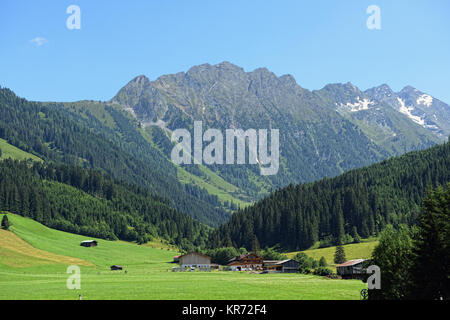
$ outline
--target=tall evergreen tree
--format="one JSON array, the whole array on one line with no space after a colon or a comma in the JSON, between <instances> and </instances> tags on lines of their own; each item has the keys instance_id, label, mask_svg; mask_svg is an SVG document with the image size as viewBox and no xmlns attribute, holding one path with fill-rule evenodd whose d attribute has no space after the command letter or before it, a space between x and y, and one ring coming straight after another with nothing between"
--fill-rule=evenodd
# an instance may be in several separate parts
<instances>
[{"instance_id":1,"label":"tall evergreen tree","mask_svg":"<svg viewBox=\"0 0 450 320\"><path fill-rule=\"evenodd\" d=\"M252 247L251 249L253 253L257 254L259 252L260 248L259 240L258 239L256 235L254 235L253 238L252 243Z\"/></svg>"},{"instance_id":2,"label":"tall evergreen tree","mask_svg":"<svg viewBox=\"0 0 450 320\"><path fill-rule=\"evenodd\" d=\"M335 251L334 260L335 264L341 264L347 261L346 260L346 259L344 247L341 245L337 245Z\"/></svg>"},{"instance_id":3,"label":"tall evergreen tree","mask_svg":"<svg viewBox=\"0 0 450 320\"><path fill-rule=\"evenodd\" d=\"M352 236L355 244L356 243L360 243L361 241L361 239L357 231L357 227L355 226L353 226L352 231Z\"/></svg>"},{"instance_id":4,"label":"tall evergreen tree","mask_svg":"<svg viewBox=\"0 0 450 320\"><path fill-rule=\"evenodd\" d=\"M424 202L423 214L420 220L419 228L419 232L414 244L413 255L413 268L411 271L413 289L411 298L436 300L443 299L450 299L450 192L450 183L445 188L439 187L433 191L430 191Z\"/></svg>"},{"instance_id":5,"label":"tall evergreen tree","mask_svg":"<svg viewBox=\"0 0 450 320\"><path fill-rule=\"evenodd\" d=\"M4 230L9 230L10 224L10 223L6 214L5 214L2 219L1 226Z\"/></svg>"}]
</instances>

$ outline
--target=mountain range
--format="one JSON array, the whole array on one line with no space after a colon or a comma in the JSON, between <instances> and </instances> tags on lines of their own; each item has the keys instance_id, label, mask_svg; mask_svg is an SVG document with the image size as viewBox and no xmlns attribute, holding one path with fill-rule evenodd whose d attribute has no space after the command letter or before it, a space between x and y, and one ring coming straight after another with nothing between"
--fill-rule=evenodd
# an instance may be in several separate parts
<instances>
[{"instance_id":1,"label":"mountain range","mask_svg":"<svg viewBox=\"0 0 450 320\"><path fill-rule=\"evenodd\" d=\"M181 128L192 130L194 121L202 121L205 128L229 129L238 128L244 129L275 128L280 129L280 169L276 176L260 177L257 165L229 166L210 165L209 170L240 189L232 195L243 201L252 201L266 195L269 190L293 183L310 182L326 176L332 177L354 168L365 166L392 156L426 148L446 140L450 132L450 107L441 101L410 87L406 87L400 93L395 93L386 85L363 91L350 83L326 85L322 90L310 91L301 87L291 75L277 76L265 68L259 68L249 73L227 61L216 65L205 64L193 67L186 72L162 76L152 82L145 76L139 76L132 80L108 102L119 105L139 121L143 127L162 131L166 135L161 135L167 148L162 153L170 157L170 135L173 130ZM196 174L191 166L185 168Z\"/></svg>"},{"instance_id":2,"label":"mountain range","mask_svg":"<svg viewBox=\"0 0 450 320\"><path fill-rule=\"evenodd\" d=\"M271 191L288 185L315 181L327 177L333 177L355 168L363 167L406 152L423 149L445 141L450 133L450 106L409 86L396 94L386 85L362 91L352 84L330 84L319 90L311 91L301 87L291 75L277 76L264 67L248 72L226 61L216 65L205 64L193 67L186 72L162 76L151 82L145 75L134 78L108 101L48 102L31 102L18 97L9 89L0 89L0 137L12 145L46 161L99 170L115 179L143 187L175 209L213 227L226 222L232 212L268 195ZM184 128L192 132L195 121L202 121L204 128L225 129L280 129L280 168L275 176L261 176L258 165L175 165L170 159L173 143L170 136L175 129Z\"/></svg>"}]
</instances>

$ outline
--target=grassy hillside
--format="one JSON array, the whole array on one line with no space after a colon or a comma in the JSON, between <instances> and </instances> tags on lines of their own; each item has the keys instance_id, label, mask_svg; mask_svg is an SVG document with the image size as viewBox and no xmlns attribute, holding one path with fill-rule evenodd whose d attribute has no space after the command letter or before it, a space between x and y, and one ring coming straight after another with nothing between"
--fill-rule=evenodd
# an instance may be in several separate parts
<instances>
[{"instance_id":1,"label":"grassy hillside","mask_svg":"<svg viewBox=\"0 0 450 320\"><path fill-rule=\"evenodd\" d=\"M60 255L73 257L89 261L97 271L108 270L111 265L118 264L133 269L143 265L148 264L152 266L152 270L157 270L166 265L166 261L171 261L175 252L164 250L145 247L122 241L110 241L77 235L48 228L30 219L8 213L8 217L12 225L11 230L13 233L34 247L46 251ZM98 247L90 248L81 247L80 242L89 239L96 239L98 242Z\"/></svg>"},{"instance_id":2,"label":"grassy hillside","mask_svg":"<svg viewBox=\"0 0 450 320\"><path fill-rule=\"evenodd\" d=\"M240 193L240 189L222 179L221 177L210 170L200 165L201 170L206 174L202 177L197 176L185 170L181 167L178 167L178 175L180 182L187 184L192 184L207 190L209 194L217 196L219 200L222 204L226 201L234 203L242 208L244 208L252 203L241 200L242 199L232 196L234 192Z\"/></svg>"},{"instance_id":3,"label":"grassy hillside","mask_svg":"<svg viewBox=\"0 0 450 320\"><path fill-rule=\"evenodd\" d=\"M375 239L371 239L362 243L343 245L347 260L360 259L366 259L370 258L373 250L379 242ZM323 255L327 262L330 267L334 266L334 256L336 247L329 247L325 248L312 249L301 251L316 260L319 260ZM291 258L295 256L299 252L291 252L286 255Z\"/></svg>"},{"instance_id":4,"label":"grassy hillside","mask_svg":"<svg viewBox=\"0 0 450 320\"><path fill-rule=\"evenodd\" d=\"M79 259L56 254L35 248L23 240L12 232L0 229L0 264L10 267L25 267L38 265L57 264L72 264L88 266L93 266L93 264L87 261Z\"/></svg>"},{"instance_id":5,"label":"grassy hillside","mask_svg":"<svg viewBox=\"0 0 450 320\"><path fill-rule=\"evenodd\" d=\"M47 228L32 220L8 213L12 231L2 231L0 240L0 299L77 299L80 293L84 299L228 299L359 299L359 292L366 286L360 281L352 280L348 281L327 279L319 277L294 274L252 274L235 272L185 273L176 273L168 271L174 265L169 262L177 252L146 247L124 242L99 240L99 247L85 248L78 245L85 237ZM75 262L81 267L81 290L70 290L66 288L67 277L66 267ZM124 266L124 271L109 271L111 264L119 264ZM21 243L23 247L12 245L10 240L4 241L5 237ZM28 260L23 264L24 255ZM66 260L75 258L80 260Z\"/></svg>"},{"instance_id":6,"label":"grassy hillside","mask_svg":"<svg viewBox=\"0 0 450 320\"><path fill-rule=\"evenodd\" d=\"M4 159L9 158L21 160L28 159L32 159L36 161L42 161L40 158L32 154L26 152L14 146L13 146L3 139L0 139L0 148L2 151L2 155L0 159Z\"/></svg>"}]
</instances>

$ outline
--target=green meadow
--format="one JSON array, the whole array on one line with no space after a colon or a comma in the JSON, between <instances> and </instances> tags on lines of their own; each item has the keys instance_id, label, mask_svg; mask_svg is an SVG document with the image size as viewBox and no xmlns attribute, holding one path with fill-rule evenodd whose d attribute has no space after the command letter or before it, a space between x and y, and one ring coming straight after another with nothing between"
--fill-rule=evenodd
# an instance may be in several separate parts
<instances>
[{"instance_id":1,"label":"green meadow","mask_svg":"<svg viewBox=\"0 0 450 320\"><path fill-rule=\"evenodd\" d=\"M363 259L369 259L371 256L374 249L378 245L378 240L375 238L368 238L370 239L365 239L360 243L358 243L343 245L346 256L346 260ZM335 267L334 260L334 256L336 247L331 247L310 249L302 251L313 259L318 260L323 256L326 260L330 268ZM291 252L286 254L289 258L293 258L298 252Z\"/></svg>"},{"instance_id":2,"label":"green meadow","mask_svg":"<svg viewBox=\"0 0 450 320\"><path fill-rule=\"evenodd\" d=\"M41 159L34 155L26 152L10 144L6 141L4 139L0 139L0 148L2 151L2 155L0 159L4 159L9 158L21 160L32 159L36 161L42 161Z\"/></svg>"},{"instance_id":3,"label":"green meadow","mask_svg":"<svg viewBox=\"0 0 450 320\"><path fill-rule=\"evenodd\" d=\"M81 293L83 300L106 299L162 299L166 300L179 299L208 300L251 299L266 300L287 299L291 300L314 299L333 299L358 300L360 291L367 286L359 280L334 280L316 276L295 274L257 274L219 271L209 272L171 272L173 256L179 253L163 248L155 248L119 241L108 241L97 239L98 247L86 248L79 246L80 242L90 238L50 229L32 220L8 213L11 224L11 231L0 230L0 299L77 299ZM81 272L81 290L68 290L66 284L69 276L66 272L68 265L79 265ZM110 271L110 265L123 265L124 271Z\"/></svg>"}]
</instances>

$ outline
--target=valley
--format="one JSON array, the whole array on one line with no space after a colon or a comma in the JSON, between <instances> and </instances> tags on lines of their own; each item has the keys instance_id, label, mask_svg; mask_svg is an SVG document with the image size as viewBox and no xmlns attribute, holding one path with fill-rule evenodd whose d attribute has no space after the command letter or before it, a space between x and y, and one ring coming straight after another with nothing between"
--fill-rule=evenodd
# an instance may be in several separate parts
<instances>
[{"instance_id":1,"label":"valley","mask_svg":"<svg viewBox=\"0 0 450 320\"><path fill-rule=\"evenodd\" d=\"M29 219L14 215L8 214L12 224L11 231L0 230L1 240L8 232L21 239L28 247L37 248L27 252L18 246L7 248L5 241L0 241L0 299L77 300L81 294L84 300L138 299L162 300L223 300L246 299L256 300L301 299L329 299L336 300L359 299L359 291L366 286L359 280L344 281L327 279L311 275L285 274L250 274L243 272L226 272L222 271L186 273L171 272L173 256L179 252L146 247L120 241L107 241L98 239L98 247L84 248L79 245L86 237L49 229ZM81 270L81 290L68 290L65 285L69 275L66 271L67 267L73 264L79 265ZM110 271L109 267L114 264L124 265L124 271ZM28 290L31 285L34 290Z\"/></svg>"},{"instance_id":2,"label":"valley","mask_svg":"<svg viewBox=\"0 0 450 320\"><path fill-rule=\"evenodd\" d=\"M224 62L216 65L207 64L193 67L186 72L163 76L153 81L144 76L134 78L109 101L35 102L20 98L11 90L0 87L0 211L7 212L12 224L10 231L0 230L0 299L76 299L80 293L84 299L248 299L251 291L251 299L359 299L359 291L367 286L359 280L343 280L316 275L311 272L333 272L336 246L343 244L348 259L370 259L385 229L411 227L418 223L427 191L449 183L450 162L447 119L450 106L410 86L396 93L385 85L364 91L351 84L331 84L314 91L303 89L289 74L279 77L263 67L248 73L234 64ZM328 267L310 267L305 273L289 274L216 271L208 272L172 272L174 256L193 251L212 254L262 251L270 260L301 259L301 252L317 263L323 256ZM64 287L68 265L79 265L83 278L82 290L71 291ZM78 244L85 239L96 239L99 247L83 248ZM276 134L276 141L265 141L257 131ZM263 174L264 165L272 165L278 174ZM184 161L173 161L173 150L182 152ZM183 130L182 142L179 146L171 137ZM112 264L123 267L123 271L110 271ZM235 139L237 131L248 137ZM31 284L38 289L26 290Z\"/></svg>"}]
</instances>

